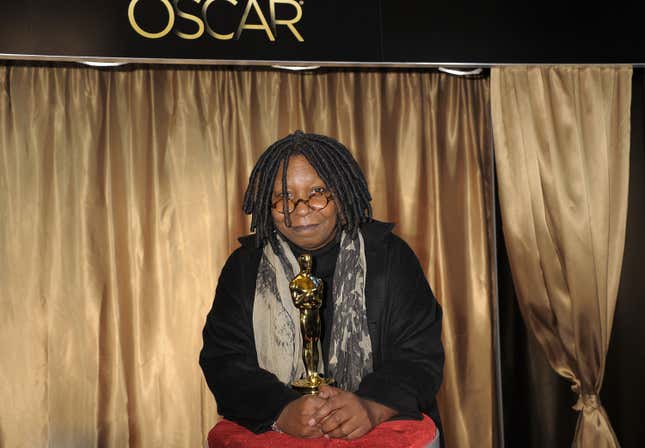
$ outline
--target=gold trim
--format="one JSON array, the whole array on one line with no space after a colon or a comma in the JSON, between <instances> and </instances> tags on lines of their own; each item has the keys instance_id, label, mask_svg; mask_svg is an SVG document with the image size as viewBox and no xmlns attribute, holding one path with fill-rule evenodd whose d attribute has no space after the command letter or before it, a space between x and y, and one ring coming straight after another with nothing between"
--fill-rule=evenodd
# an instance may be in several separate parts
<instances>
[{"instance_id":1,"label":"gold trim","mask_svg":"<svg viewBox=\"0 0 645 448\"><path fill-rule=\"evenodd\" d=\"M330 61L274 60L230 59L191 59L169 58L143 58L121 57L71 56L0 53L0 60L21 60L63 62L112 62L124 64L166 64L189 65L228 65L251 66L295 66L304 67L309 66L351 68L349 67L369 68L428 68L450 67L469 68L483 68L513 66L559 66L574 65L584 67L625 65L635 67L645 67L645 62L632 63L628 62L596 63L578 63L574 62L556 63L500 63L478 62L386 62L368 61L364 62L350 61Z\"/></svg>"}]
</instances>

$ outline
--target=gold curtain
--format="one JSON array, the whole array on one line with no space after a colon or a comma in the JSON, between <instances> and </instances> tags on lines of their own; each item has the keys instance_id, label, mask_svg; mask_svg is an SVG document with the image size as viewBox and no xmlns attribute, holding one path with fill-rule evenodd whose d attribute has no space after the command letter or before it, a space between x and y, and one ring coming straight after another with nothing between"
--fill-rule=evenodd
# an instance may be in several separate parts
<instances>
[{"instance_id":1,"label":"gold curtain","mask_svg":"<svg viewBox=\"0 0 645 448\"><path fill-rule=\"evenodd\" d=\"M520 308L526 324L544 350L551 365L559 374L570 381L579 398L573 409L580 411L573 447L617 447L618 443L606 413L598 398L602 383L620 276L626 224L629 165L631 67L518 67L493 69L491 79L491 104L503 229Z\"/></svg>"},{"instance_id":2,"label":"gold curtain","mask_svg":"<svg viewBox=\"0 0 645 448\"><path fill-rule=\"evenodd\" d=\"M202 328L223 262L237 245L236 237L248 232L249 219L241 213L242 196L252 164L266 145L296 129L333 135L351 148L364 169L373 194L376 218L398 222L397 230L417 252L444 311L445 375L440 404L448 447L492 446L495 412L491 312L491 271L489 234L490 154L487 120L488 86L486 79L466 80L428 72L327 72L308 74L260 70L139 67L121 70L103 70L66 65L0 65L0 338L0 446L114 447L201 446L208 430L216 421L216 408L197 363Z\"/></svg>"}]
</instances>

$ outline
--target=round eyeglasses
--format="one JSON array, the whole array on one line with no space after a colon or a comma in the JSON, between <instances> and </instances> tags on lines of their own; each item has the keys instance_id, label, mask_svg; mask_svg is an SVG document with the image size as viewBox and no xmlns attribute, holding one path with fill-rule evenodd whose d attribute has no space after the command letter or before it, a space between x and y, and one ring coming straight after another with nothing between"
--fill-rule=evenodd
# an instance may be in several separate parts
<instances>
[{"instance_id":1,"label":"round eyeglasses","mask_svg":"<svg viewBox=\"0 0 645 448\"><path fill-rule=\"evenodd\" d=\"M321 190L312 192L307 199L298 199L294 201L292 198L280 198L272 204L272 208L284 215L284 202L286 199L287 205L287 213L292 213L301 201L312 210L317 211L324 209L333 198L332 193L322 189Z\"/></svg>"}]
</instances>

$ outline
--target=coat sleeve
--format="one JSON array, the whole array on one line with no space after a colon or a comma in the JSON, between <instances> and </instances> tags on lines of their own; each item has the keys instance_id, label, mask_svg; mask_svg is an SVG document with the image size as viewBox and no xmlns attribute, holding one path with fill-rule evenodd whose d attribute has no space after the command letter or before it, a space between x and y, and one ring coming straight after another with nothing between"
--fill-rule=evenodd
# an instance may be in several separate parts
<instances>
[{"instance_id":1,"label":"coat sleeve","mask_svg":"<svg viewBox=\"0 0 645 448\"><path fill-rule=\"evenodd\" d=\"M203 346L199 359L207 384L214 395L218 406L218 413L227 419L237 423L256 433L267 431L285 406L300 395L280 381L274 374L259 367L254 342L252 317L254 288L257 263L248 263L248 249L240 248L230 256L221 273L216 290L213 306L207 316L203 332Z\"/></svg>"},{"instance_id":2,"label":"coat sleeve","mask_svg":"<svg viewBox=\"0 0 645 448\"><path fill-rule=\"evenodd\" d=\"M442 311L434 296L416 256L406 243L393 235L388 253L387 270L386 296L384 306L379 323L381 359L374 367L374 371L364 377L356 393L360 396L383 404L396 410L401 418L421 418L420 412L436 414L435 396L441 384L443 375L444 354L441 338ZM430 415L435 420L439 415Z\"/></svg>"}]
</instances>

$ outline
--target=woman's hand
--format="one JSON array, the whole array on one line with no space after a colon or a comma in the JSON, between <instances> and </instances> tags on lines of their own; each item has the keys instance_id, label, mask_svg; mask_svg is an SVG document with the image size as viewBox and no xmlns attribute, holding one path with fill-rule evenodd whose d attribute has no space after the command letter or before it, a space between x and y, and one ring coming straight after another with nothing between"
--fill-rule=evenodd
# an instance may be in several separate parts
<instances>
[{"instance_id":1,"label":"woman's hand","mask_svg":"<svg viewBox=\"0 0 645 448\"><path fill-rule=\"evenodd\" d=\"M308 424L312 417L316 412L326 401L315 395L305 395L288 404L283 410L279 416L276 422L278 429L283 432L295 437L306 438L314 438L321 437L323 434L319 426L312 426Z\"/></svg>"},{"instance_id":2,"label":"woman's hand","mask_svg":"<svg viewBox=\"0 0 645 448\"><path fill-rule=\"evenodd\" d=\"M377 425L395 415L396 411L388 407L369 400L363 399L352 393L329 386L322 386L317 397L325 400L308 421L308 425L312 428L319 428L326 437L337 438L348 440L353 440L367 433Z\"/></svg>"}]
</instances>

